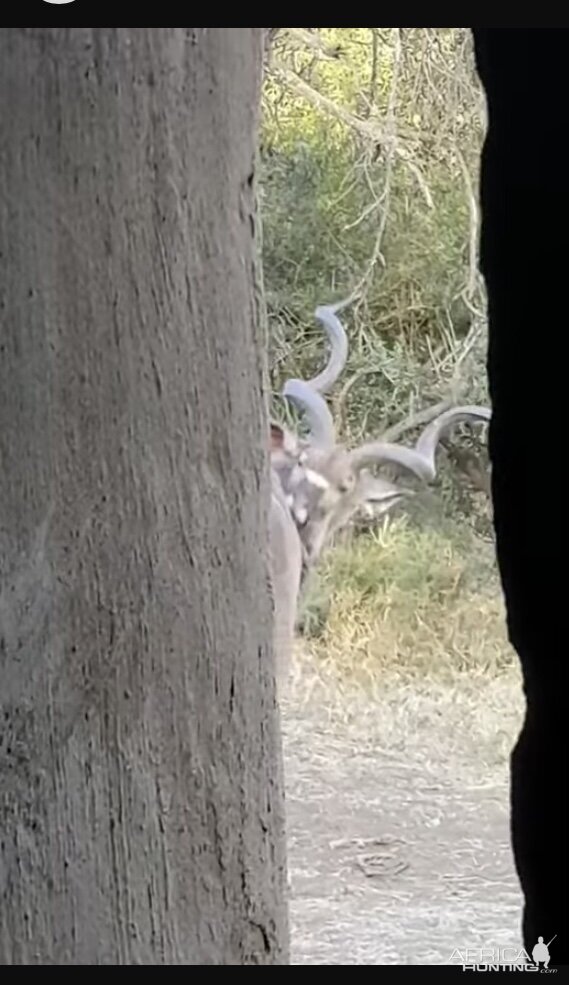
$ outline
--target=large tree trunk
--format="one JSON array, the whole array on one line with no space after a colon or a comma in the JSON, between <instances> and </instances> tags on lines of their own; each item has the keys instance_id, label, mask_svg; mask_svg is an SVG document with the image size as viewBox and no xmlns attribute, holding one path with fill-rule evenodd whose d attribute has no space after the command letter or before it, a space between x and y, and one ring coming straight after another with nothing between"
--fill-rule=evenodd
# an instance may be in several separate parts
<instances>
[{"instance_id":1,"label":"large tree trunk","mask_svg":"<svg viewBox=\"0 0 569 985\"><path fill-rule=\"evenodd\" d=\"M267 564L267 420L263 397L264 357L254 292L254 141L263 48L263 29L3 29L0 47L0 963L277 963L286 959L283 822Z\"/></svg>"}]
</instances>

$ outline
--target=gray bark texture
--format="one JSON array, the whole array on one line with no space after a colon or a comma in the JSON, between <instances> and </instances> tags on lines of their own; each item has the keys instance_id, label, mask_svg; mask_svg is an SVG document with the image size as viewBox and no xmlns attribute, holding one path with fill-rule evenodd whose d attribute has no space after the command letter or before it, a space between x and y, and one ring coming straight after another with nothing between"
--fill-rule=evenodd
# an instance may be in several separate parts
<instances>
[{"instance_id":1,"label":"gray bark texture","mask_svg":"<svg viewBox=\"0 0 569 985\"><path fill-rule=\"evenodd\" d=\"M271 638L272 623L267 552L268 476L265 344L255 290L255 136L263 52L263 29L75 29L4 29L0 34L0 964L275 964L287 961L282 781Z\"/></svg>"}]
</instances>

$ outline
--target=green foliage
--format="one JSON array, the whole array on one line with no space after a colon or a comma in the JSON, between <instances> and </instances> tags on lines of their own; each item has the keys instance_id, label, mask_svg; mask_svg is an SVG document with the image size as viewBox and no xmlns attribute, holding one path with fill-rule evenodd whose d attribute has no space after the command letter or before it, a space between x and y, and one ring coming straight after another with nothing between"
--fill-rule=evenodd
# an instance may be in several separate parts
<instances>
[{"instance_id":1,"label":"green foliage","mask_svg":"<svg viewBox=\"0 0 569 985\"><path fill-rule=\"evenodd\" d=\"M478 232L473 224L472 198L477 186L477 164L482 134L482 103L473 64L469 32L465 29L416 29L324 28L281 30L270 58L265 88L262 139L263 165L264 271L271 335L271 380L275 396L288 376L309 376L321 367L325 356L322 329L312 318L316 305L344 297L359 285L359 300L344 314L351 344L348 364L332 398L341 437L354 443L383 430L423 406L457 394L470 401L485 402L485 346L481 284L471 267L470 242Z\"/></svg>"},{"instance_id":2,"label":"green foliage","mask_svg":"<svg viewBox=\"0 0 569 985\"><path fill-rule=\"evenodd\" d=\"M481 144L481 104L466 29L314 29L310 46L298 29L283 29L270 63L265 91L262 141L265 280L273 334L274 384L286 374L311 369L322 356L321 335L312 323L315 305L347 294L362 280L362 297L351 326L356 361L364 340L369 348L380 342L392 349L403 343L422 366L433 347L446 346L449 324L455 337L461 340L472 325L472 313L461 298L469 276L470 199L462 161L474 168ZM476 173L470 175L470 185L476 187Z\"/></svg>"},{"instance_id":3,"label":"green foliage","mask_svg":"<svg viewBox=\"0 0 569 985\"><path fill-rule=\"evenodd\" d=\"M484 294L476 268L478 164L483 130L483 108L467 29L281 28L268 63L262 128L264 269L270 327L272 387L276 398L286 377L313 375L325 362L322 328L313 319L315 306L357 293L356 302L342 315L350 340L349 362L330 399L340 438L354 445L442 399L487 404ZM329 553L321 569L313 576L302 616L303 645L320 660L356 676L399 666L436 674L477 667L498 670L510 661L491 537L488 495L476 490L441 449L439 477L432 493L418 495L403 516L371 534L351 538ZM464 452L471 449L485 467L486 451L478 433L466 427L453 441Z\"/></svg>"},{"instance_id":4,"label":"green foliage","mask_svg":"<svg viewBox=\"0 0 569 985\"><path fill-rule=\"evenodd\" d=\"M305 642L315 659L352 678L376 679L379 673L428 674L432 679L451 678L462 671L499 673L512 664L512 652L506 637L502 599L497 587L492 544L475 537L465 529L447 523L445 530L429 526L415 528L403 517L386 525L374 534L361 537L329 553L320 571L312 579L304 606Z\"/></svg>"}]
</instances>

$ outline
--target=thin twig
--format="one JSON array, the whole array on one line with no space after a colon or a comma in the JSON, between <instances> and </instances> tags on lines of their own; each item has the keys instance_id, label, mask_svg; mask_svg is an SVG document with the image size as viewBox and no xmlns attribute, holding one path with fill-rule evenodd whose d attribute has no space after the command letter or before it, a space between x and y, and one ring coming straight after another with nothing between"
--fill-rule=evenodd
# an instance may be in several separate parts
<instances>
[{"instance_id":1,"label":"thin twig","mask_svg":"<svg viewBox=\"0 0 569 985\"><path fill-rule=\"evenodd\" d=\"M460 148L456 147L456 152L464 182L469 206L470 220L469 253L469 276L466 291L466 295L470 300L476 291L478 270L477 260L478 252L478 241L479 219L477 202L473 189L471 178L463 155Z\"/></svg>"},{"instance_id":2,"label":"thin twig","mask_svg":"<svg viewBox=\"0 0 569 985\"><path fill-rule=\"evenodd\" d=\"M379 49L379 37L377 28L370 28L372 36L372 60L370 78L368 112L369 117L375 102L377 87L377 81L379 58L378 59Z\"/></svg>"},{"instance_id":3,"label":"thin twig","mask_svg":"<svg viewBox=\"0 0 569 985\"><path fill-rule=\"evenodd\" d=\"M365 288L368 284L378 263L382 258L381 247L389 214L391 182L393 172L394 156L397 147L396 126L396 109L402 50L399 28L395 28L395 39L392 72L392 78L387 107L385 126L386 136L389 135L387 155L385 165L385 178L382 196L382 202L383 208L376 238L371 256L364 273L361 279L354 289L354 296L361 296Z\"/></svg>"}]
</instances>

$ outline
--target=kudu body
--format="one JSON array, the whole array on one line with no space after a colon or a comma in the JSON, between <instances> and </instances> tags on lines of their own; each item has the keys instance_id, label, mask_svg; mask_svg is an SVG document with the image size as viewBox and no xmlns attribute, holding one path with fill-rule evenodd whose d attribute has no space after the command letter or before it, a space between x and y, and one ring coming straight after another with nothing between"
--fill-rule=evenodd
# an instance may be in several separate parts
<instances>
[{"instance_id":1,"label":"kudu body","mask_svg":"<svg viewBox=\"0 0 569 985\"><path fill-rule=\"evenodd\" d=\"M284 490L290 479L290 470L296 470L298 480L304 477L304 467L299 463L300 451L297 439L279 424L272 422L270 439L271 467L271 496L269 520L269 556L274 610L273 627L273 642L278 678L283 681L289 666L296 622L303 567L304 551L298 528L292 513L290 496Z\"/></svg>"},{"instance_id":2,"label":"kudu body","mask_svg":"<svg viewBox=\"0 0 569 985\"><path fill-rule=\"evenodd\" d=\"M274 609L273 622L273 648L275 656L277 675L281 680L285 677L290 661L298 607L302 568L302 548L301 541L279 478L274 469L271 472L271 497L269 521L269 539L271 583Z\"/></svg>"},{"instance_id":3,"label":"kudu body","mask_svg":"<svg viewBox=\"0 0 569 985\"><path fill-rule=\"evenodd\" d=\"M413 447L376 440L350 450L338 444L332 417L323 395L336 382L346 363L348 346L346 334L337 314L348 302L316 308L316 317L323 323L331 345L331 354L326 368L311 380L288 379L283 390L283 396L300 411L308 426L309 434L304 440L287 433L273 461L302 544L305 566L314 565L334 533L343 527L366 504L372 504L377 513L384 513L411 493L405 487L372 475L371 468L386 464L405 470L424 482L431 482L436 476L436 452L440 439L456 424L463 421L486 422L491 418L490 409L480 406L459 406L438 414L425 427Z\"/></svg>"}]
</instances>

